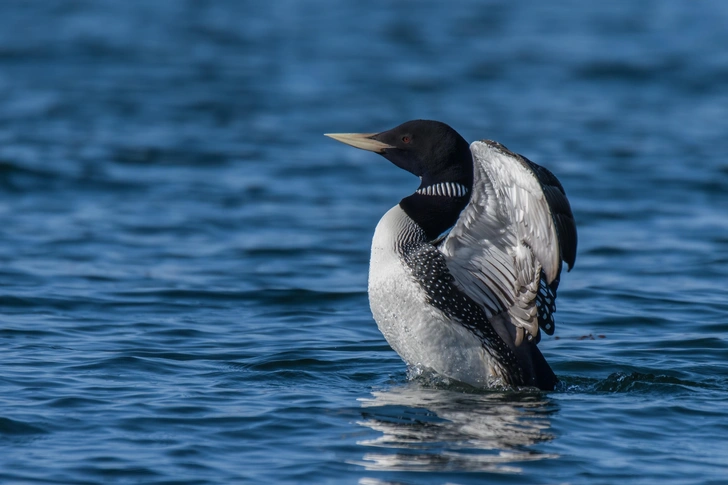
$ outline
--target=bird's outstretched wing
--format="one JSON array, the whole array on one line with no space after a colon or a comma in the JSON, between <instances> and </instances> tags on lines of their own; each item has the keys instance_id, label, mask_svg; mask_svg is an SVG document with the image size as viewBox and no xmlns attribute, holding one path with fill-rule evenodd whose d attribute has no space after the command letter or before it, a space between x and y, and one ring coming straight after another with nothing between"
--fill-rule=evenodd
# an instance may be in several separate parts
<instances>
[{"instance_id":1,"label":"bird's outstretched wing","mask_svg":"<svg viewBox=\"0 0 728 485\"><path fill-rule=\"evenodd\" d=\"M518 347L525 334L538 341L540 327L549 335L554 331L553 314L562 260L571 268L575 261L577 238L576 229L570 206L560 183L552 173L493 141L479 141L471 144L474 166L474 189L470 202L462 212L455 225L439 247L446 259L448 268L461 290L484 307L489 317L506 311L513 327L509 331Z\"/></svg>"}]
</instances>

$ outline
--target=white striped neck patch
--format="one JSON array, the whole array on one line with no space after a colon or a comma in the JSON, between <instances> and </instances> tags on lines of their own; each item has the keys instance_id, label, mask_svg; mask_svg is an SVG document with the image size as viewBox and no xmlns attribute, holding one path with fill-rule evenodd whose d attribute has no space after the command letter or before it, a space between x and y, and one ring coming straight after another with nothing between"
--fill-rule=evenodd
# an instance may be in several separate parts
<instances>
[{"instance_id":1,"label":"white striped neck patch","mask_svg":"<svg viewBox=\"0 0 728 485\"><path fill-rule=\"evenodd\" d=\"M457 197L462 197L468 194L468 189L461 184L449 182L444 182L417 189L415 193L422 195Z\"/></svg>"}]
</instances>

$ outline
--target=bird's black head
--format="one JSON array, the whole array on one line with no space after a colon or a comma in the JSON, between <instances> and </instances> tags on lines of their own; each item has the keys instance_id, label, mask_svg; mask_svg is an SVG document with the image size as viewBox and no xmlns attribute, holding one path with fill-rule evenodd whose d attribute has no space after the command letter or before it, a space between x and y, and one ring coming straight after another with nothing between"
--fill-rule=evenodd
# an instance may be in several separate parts
<instances>
[{"instance_id":1,"label":"bird's black head","mask_svg":"<svg viewBox=\"0 0 728 485\"><path fill-rule=\"evenodd\" d=\"M472 155L467 141L448 125L442 122L426 120L412 120L386 131L373 134L332 134L328 136L355 147L379 153L397 166L421 178L421 184L415 193L401 200L400 205L410 217L422 227L430 238L434 239L454 224L463 208L467 205L472 191L473 177L473 166Z\"/></svg>"},{"instance_id":2,"label":"bird's black head","mask_svg":"<svg viewBox=\"0 0 728 485\"><path fill-rule=\"evenodd\" d=\"M449 182L465 184L469 190L472 180L472 158L468 143L453 129L443 122L424 120L416 120L406 122L392 129L377 134L370 137L389 146L380 152L383 156L399 167L422 178L424 187L432 184Z\"/></svg>"}]
</instances>

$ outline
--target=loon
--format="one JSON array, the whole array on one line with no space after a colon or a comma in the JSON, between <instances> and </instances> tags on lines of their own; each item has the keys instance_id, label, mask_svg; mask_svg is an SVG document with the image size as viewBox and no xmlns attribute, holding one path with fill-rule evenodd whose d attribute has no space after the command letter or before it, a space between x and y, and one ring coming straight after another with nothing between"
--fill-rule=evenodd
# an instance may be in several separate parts
<instances>
[{"instance_id":1,"label":"loon","mask_svg":"<svg viewBox=\"0 0 728 485\"><path fill-rule=\"evenodd\" d=\"M409 366L477 387L533 387L551 391L559 381L537 346L541 330L551 336L554 331L555 301L563 260L571 271L576 257L577 236L575 221L563 187L550 171L488 139L469 143L446 123L414 119L382 133L346 133L325 135L346 144L380 154L391 163L421 178L420 186L384 215L376 227L372 243L368 288L371 311L378 327L389 344Z\"/></svg>"}]
</instances>

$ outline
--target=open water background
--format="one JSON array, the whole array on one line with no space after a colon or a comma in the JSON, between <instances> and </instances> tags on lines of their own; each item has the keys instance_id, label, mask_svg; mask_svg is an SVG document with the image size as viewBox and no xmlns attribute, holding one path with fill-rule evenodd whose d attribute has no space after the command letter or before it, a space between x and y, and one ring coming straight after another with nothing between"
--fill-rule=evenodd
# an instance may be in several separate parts
<instances>
[{"instance_id":1,"label":"open water background","mask_svg":"<svg viewBox=\"0 0 728 485\"><path fill-rule=\"evenodd\" d=\"M0 9L0 483L289 484L723 484L728 477L728 3L703 1L589 2L563 1L362 2L292 1L7 1ZM556 338L544 338L540 346L564 385L553 393L487 392L408 379L404 365L382 339L368 311L366 280L371 233L382 214L415 188L418 181L375 155L349 148L321 136L325 132L381 131L414 117L447 121L469 140L492 138L556 172L568 192L580 228L576 268L561 280Z\"/></svg>"}]
</instances>

